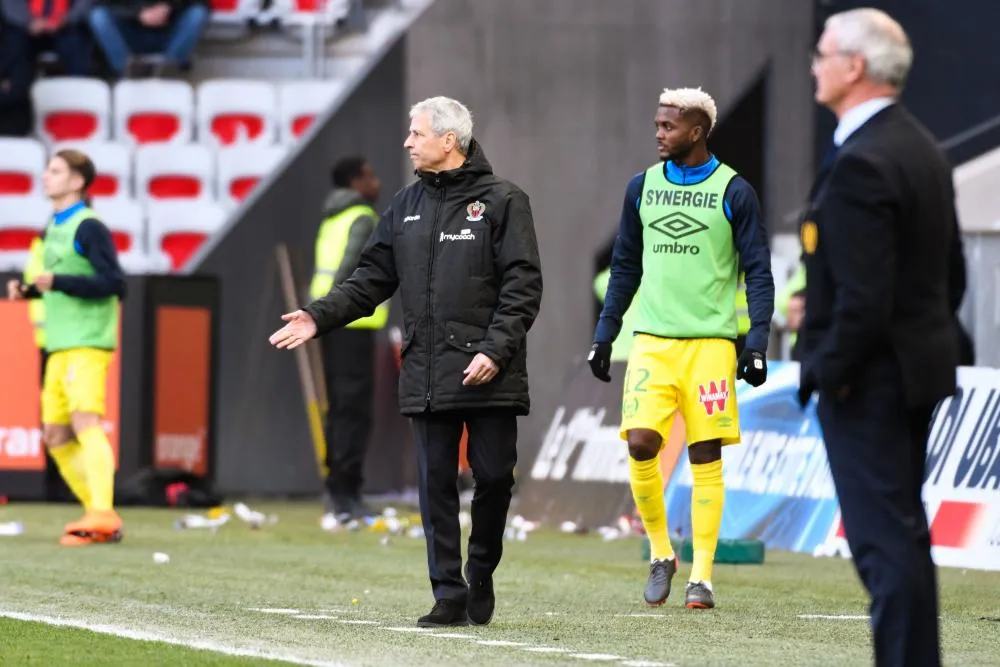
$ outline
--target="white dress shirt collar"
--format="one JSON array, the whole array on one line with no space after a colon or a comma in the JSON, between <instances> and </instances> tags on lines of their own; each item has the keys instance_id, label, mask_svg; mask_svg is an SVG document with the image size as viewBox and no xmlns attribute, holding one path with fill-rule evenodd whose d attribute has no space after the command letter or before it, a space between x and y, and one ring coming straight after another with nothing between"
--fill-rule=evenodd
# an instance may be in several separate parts
<instances>
[{"instance_id":1,"label":"white dress shirt collar","mask_svg":"<svg viewBox=\"0 0 1000 667\"><path fill-rule=\"evenodd\" d=\"M856 131L876 114L887 107L896 102L895 98L889 97L878 97L867 101L852 108L842 116L834 132L833 137L834 144L839 147Z\"/></svg>"}]
</instances>

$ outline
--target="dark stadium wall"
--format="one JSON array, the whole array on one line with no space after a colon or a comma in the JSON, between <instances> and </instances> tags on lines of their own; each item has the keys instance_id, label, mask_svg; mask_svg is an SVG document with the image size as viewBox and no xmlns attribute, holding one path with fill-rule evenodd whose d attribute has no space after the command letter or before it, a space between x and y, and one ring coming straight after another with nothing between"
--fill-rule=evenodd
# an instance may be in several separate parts
<instances>
[{"instance_id":1,"label":"dark stadium wall","mask_svg":"<svg viewBox=\"0 0 1000 667\"><path fill-rule=\"evenodd\" d=\"M996 47L996 27L1000 21L1000 3L977 0L817 0L815 35L821 34L824 21L830 14L859 7L872 6L887 12L897 20L908 33L914 50L914 64L902 98L909 108L946 147L953 164L958 165L1000 145L1000 88L995 84L1000 78L1000 51ZM817 109L816 154L823 155L818 146L827 146L836 124L835 118L827 110Z\"/></svg>"},{"instance_id":2,"label":"dark stadium wall","mask_svg":"<svg viewBox=\"0 0 1000 667\"><path fill-rule=\"evenodd\" d=\"M275 350L267 343L268 335L281 326L280 315L286 311L274 248L284 242L290 249L300 295L305 295L312 268L313 243L321 218L322 204L330 188L330 166L340 156L357 152L367 156L383 180L381 208L403 184L399 158L407 126L404 95L404 47L401 41L392 47L331 118L318 120L315 132L286 165L254 192L245 210L225 233L194 262L193 271L219 276L222 291L219 371L217 399L218 465L217 485L222 491L255 494L315 494L320 488L299 376L293 352ZM374 491L401 487L406 468L395 463L411 459L400 433L400 419L394 408L395 387L381 381L378 390L382 403L376 437L380 445L369 459L369 472ZM392 358L378 360L383 376L391 374Z\"/></svg>"},{"instance_id":3,"label":"dark stadium wall","mask_svg":"<svg viewBox=\"0 0 1000 667\"><path fill-rule=\"evenodd\" d=\"M665 87L700 86L714 95L723 115L767 72L763 184L756 183L771 231L793 231L793 223L782 218L801 204L811 180L814 111L813 86L809 72L814 23L812 3L795 0L544 0L438 0L413 26L408 37L408 102L443 93L466 102L474 114L476 134L497 173L518 183L531 198L542 255L545 289L541 313L529 339L534 415L524 423L529 433L548 423L568 370L588 350L593 330L593 258L616 228L627 179L656 160L652 120L659 92Z\"/></svg>"}]
</instances>

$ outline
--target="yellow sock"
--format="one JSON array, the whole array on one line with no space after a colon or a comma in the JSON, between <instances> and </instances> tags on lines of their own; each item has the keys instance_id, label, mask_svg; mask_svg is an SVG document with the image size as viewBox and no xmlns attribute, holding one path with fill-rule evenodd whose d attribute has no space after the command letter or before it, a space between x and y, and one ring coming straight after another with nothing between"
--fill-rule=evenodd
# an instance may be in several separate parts
<instances>
[{"instance_id":1,"label":"yellow sock","mask_svg":"<svg viewBox=\"0 0 1000 667\"><path fill-rule=\"evenodd\" d=\"M81 446L79 442L73 440L48 450L56 464L61 476L69 488L81 503L86 511L91 508L91 498L86 476Z\"/></svg>"},{"instance_id":2,"label":"yellow sock","mask_svg":"<svg viewBox=\"0 0 1000 667\"><path fill-rule=\"evenodd\" d=\"M693 480L691 512L693 547L693 563L689 581L694 582L711 582L712 570L721 524L724 502L723 464L721 460L706 464L691 464Z\"/></svg>"},{"instance_id":3,"label":"yellow sock","mask_svg":"<svg viewBox=\"0 0 1000 667\"><path fill-rule=\"evenodd\" d=\"M638 461L630 457L630 484L635 504L650 542L652 560L671 560L674 556L668 534L664 495L664 482L660 465L659 456L647 461Z\"/></svg>"},{"instance_id":4,"label":"yellow sock","mask_svg":"<svg viewBox=\"0 0 1000 667\"><path fill-rule=\"evenodd\" d=\"M94 426L76 434L81 446L92 507L94 511L107 511L113 509L114 471L114 458L113 451L105 433L100 426Z\"/></svg>"}]
</instances>

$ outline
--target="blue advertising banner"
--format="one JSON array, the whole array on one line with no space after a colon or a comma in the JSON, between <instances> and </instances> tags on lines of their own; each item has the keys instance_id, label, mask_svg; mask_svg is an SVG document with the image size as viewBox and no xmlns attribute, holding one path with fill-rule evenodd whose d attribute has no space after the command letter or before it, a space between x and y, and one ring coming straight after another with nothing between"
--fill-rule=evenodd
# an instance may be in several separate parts
<instances>
[{"instance_id":1,"label":"blue advertising banner","mask_svg":"<svg viewBox=\"0 0 1000 667\"><path fill-rule=\"evenodd\" d=\"M796 363L769 362L769 377L765 386L754 388L742 382L736 386L743 442L723 448L726 497L720 538L725 539L760 539L770 548L812 553L827 540L838 513L838 505L815 412L815 401L804 410L797 403L799 367ZM682 456L665 495L670 529L676 537L691 537L690 517L691 475L686 456Z\"/></svg>"}]
</instances>

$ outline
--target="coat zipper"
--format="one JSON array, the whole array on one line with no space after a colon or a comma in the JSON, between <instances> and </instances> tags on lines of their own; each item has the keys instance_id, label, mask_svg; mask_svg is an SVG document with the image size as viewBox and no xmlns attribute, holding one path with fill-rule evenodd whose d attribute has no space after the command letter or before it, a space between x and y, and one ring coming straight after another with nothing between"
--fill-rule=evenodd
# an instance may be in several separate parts
<instances>
[{"instance_id":1,"label":"coat zipper","mask_svg":"<svg viewBox=\"0 0 1000 667\"><path fill-rule=\"evenodd\" d=\"M445 189L441 188L434 219L432 225L432 232L430 240L430 259L428 268L426 292L427 296L426 303L426 315L428 323L428 355L426 371L426 386L425 405L429 408L432 397L432 384L434 341L434 324L431 311L433 276L434 266L436 255L436 242L441 212L445 198ZM435 179L435 185L440 185L440 179Z\"/></svg>"}]
</instances>

